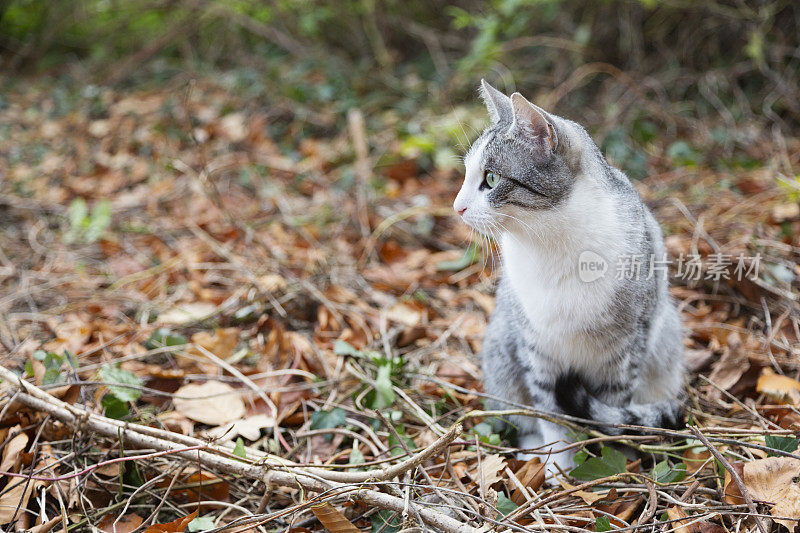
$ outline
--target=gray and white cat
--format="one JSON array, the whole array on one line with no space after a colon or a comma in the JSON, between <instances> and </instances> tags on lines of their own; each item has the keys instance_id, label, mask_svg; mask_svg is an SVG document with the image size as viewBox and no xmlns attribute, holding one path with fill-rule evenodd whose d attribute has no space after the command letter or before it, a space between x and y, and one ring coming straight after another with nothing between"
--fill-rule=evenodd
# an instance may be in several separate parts
<instances>
[{"instance_id":1,"label":"gray and white cat","mask_svg":"<svg viewBox=\"0 0 800 533\"><path fill-rule=\"evenodd\" d=\"M470 227L499 238L503 268L497 291L496 308L489 323L482 350L485 387L490 395L540 410L566 414L603 423L666 427L683 426L683 412L680 401L684 372L682 333L678 311L669 297L662 230L624 173L610 165L587 133L579 124L553 115L528 102L520 93L507 96L483 81L480 90L492 123L473 144L465 158L466 175L453 207ZM565 450L567 433L563 427L536 418L516 416L509 421L518 428L520 448L556 451L549 456L548 471L555 473L554 463L566 471L574 465L571 452ZM507 409L511 406L495 399L489 404L496 409ZM601 431L616 432L613 428L600 426Z\"/></svg>"}]
</instances>

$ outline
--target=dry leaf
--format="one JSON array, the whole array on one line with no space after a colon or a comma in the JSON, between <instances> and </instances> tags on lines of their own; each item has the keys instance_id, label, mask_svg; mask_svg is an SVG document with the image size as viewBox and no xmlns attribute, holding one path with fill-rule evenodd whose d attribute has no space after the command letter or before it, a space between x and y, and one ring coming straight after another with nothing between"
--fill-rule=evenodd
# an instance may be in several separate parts
<instances>
[{"instance_id":1,"label":"dry leaf","mask_svg":"<svg viewBox=\"0 0 800 533\"><path fill-rule=\"evenodd\" d=\"M205 432L204 434L220 443L227 442L241 436L250 441L255 441L260 437L262 429L274 427L275 423L275 419L264 414L258 414L249 417L213 428Z\"/></svg>"},{"instance_id":2,"label":"dry leaf","mask_svg":"<svg viewBox=\"0 0 800 533\"><path fill-rule=\"evenodd\" d=\"M26 508L31 495L36 485L23 478L8 478L8 483L0 496L0 525L5 525L12 521L15 517L18 518L26 511L21 510Z\"/></svg>"},{"instance_id":3,"label":"dry leaf","mask_svg":"<svg viewBox=\"0 0 800 533\"><path fill-rule=\"evenodd\" d=\"M711 455L709 451L703 445L685 450L682 455L686 468L688 474L693 474L708 466Z\"/></svg>"},{"instance_id":4,"label":"dry leaf","mask_svg":"<svg viewBox=\"0 0 800 533\"><path fill-rule=\"evenodd\" d=\"M202 384L191 384L183 386L176 391L173 402L177 411L187 418L210 425L218 426L242 418L245 414L245 405L238 391L225 383L216 381L209 381Z\"/></svg>"},{"instance_id":5,"label":"dry leaf","mask_svg":"<svg viewBox=\"0 0 800 533\"><path fill-rule=\"evenodd\" d=\"M48 521L44 523L31 528L28 531L28 533L46 533L50 531L58 524L62 521L63 517L62 515L57 515L57 516ZM66 531L65 527L62 531Z\"/></svg>"},{"instance_id":6,"label":"dry leaf","mask_svg":"<svg viewBox=\"0 0 800 533\"><path fill-rule=\"evenodd\" d=\"M533 491L538 490L544 482L545 476L545 464L541 462L540 457L532 457L514 474L523 486ZM510 498L515 504L520 505L525 502L525 497L522 491L517 487Z\"/></svg>"},{"instance_id":7,"label":"dry leaf","mask_svg":"<svg viewBox=\"0 0 800 533\"><path fill-rule=\"evenodd\" d=\"M482 487L487 488L502 479L500 473L504 470L507 465L506 460L498 454L490 454L481 458L480 465L470 472L470 476L476 484Z\"/></svg>"},{"instance_id":8,"label":"dry leaf","mask_svg":"<svg viewBox=\"0 0 800 533\"><path fill-rule=\"evenodd\" d=\"M198 512L197 509L189 515L185 517L177 519L175 521L163 524L155 524L147 528L144 533L182 533L193 519L197 516Z\"/></svg>"},{"instance_id":9,"label":"dry leaf","mask_svg":"<svg viewBox=\"0 0 800 533\"><path fill-rule=\"evenodd\" d=\"M17 460L20 453L24 450L28 443L29 437L24 433L19 433L11 439L11 441L4 447L3 452L2 461L0 464L0 471L7 472L11 471ZM16 426L11 429L10 434L21 430L20 426Z\"/></svg>"},{"instance_id":10,"label":"dry leaf","mask_svg":"<svg viewBox=\"0 0 800 533\"><path fill-rule=\"evenodd\" d=\"M758 392L765 394L780 402L787 403L800 406L800 382L791 378L777 374L770 367L765 367L762 372L758 380L756 388Z\"/></svg>"},{"instance_id":11,"label":"dry leaf","mask_svg":"<svg viewBox=\"0 0 800 533\"><path fill-rule=\"evenodd\" d=\"M714 366L709 379L721 388L727 390L735 385L749 368L749 362L742 343L740 335L736 331L728 334L726 351ZM718 395L721 394L717 391L711 395Z\"/></svg>"},{"instance_id":12,"label":"dry leaf","mask_svg":"<svg viewBox=\"0 0 800 533\"><path fill-rule=\"evenodd\" d=\"M700 528L698 522L691 523L692 519L679 507L675 506L668 508L666 512L670 520L676 520L669 525L674 531L676 533L700 533Z\"/></svg>"},{"instance_id":13,"label":"dry leaf","mask_svg":"<svg viewBox=\"0 0 800 533\"><path fill-rule=\"evenodd\" d=\"M143 518L141 516L134 514L128 514L122 517L117 520L118 516L113 513L110 513L103 518L98 525L98 528L105 533L130 533L137 529L143 522Z\"/></svg>"},{"instance_id":14,"label":"dry leaf","mask_svg":"<svg viewBox=\"0 0 800 533\"><path fill-rule=\"evenodd\" d=\"M240 332L238 328L222 328L216 330L212 333L205 331L201 331L194 334L191 338L192 342L202 347L218 357L224 359L228 358L234 351L238 342ZM189 350L192 352L202 356L202 352L198 350Z\"/></svg>"},{"instance_id":15,"label":"dry leaf","mask_svg":"<svg viewBox=\"0 0 800 533\"><path fill-rule=\"evenodd\" d=\"M323 525L326 529L332 533L360 533L360 530L353 525L345 516L328 502L311 506L311 510L317 518Z\"/></svg>"},{"instance_id":16,"label":"dry leaf","mask_svg":"<svg viewBox=\"0 0 800 533\"><path fill-rule=\"evenodd\" d=\"M157 324L172 325L183 325L205 319L216 311L217 307L213 304L205 302L188 303L180 304L165 312L160 314L157 319Z\"/></svg>"},{"instance_id":17,"label":"dry leaf","mask_svg":"<svg viewBox=\"0 0 800 533\"><path fill-rule=\"evenodd\" d=\"M572 495L579 497L586 503L591 505L598 501L603 499L605 495L597 493L579 490L572 492ZM571 490L576 487L561 479L558 480L562 487L566 490Z\"/></svg>"},{"instance_id":18,"label":"dry leaf","mask_svg":"<svg viewBox=\"0 0 800 533\"><path fill-rule=\"evenodd\" d=\"M771 503L770 514L785 519L774 519L778 523L783 524L792 532L800 519L800 459L788 457L773 457L746 463L734 463L733 465L739 472L743 482L751 498L756 502ZM725 501L732 504L742 504L744 500L736 484L732 479L730 475L726 470L725 491Z\"/></svg>"}]
</instances>

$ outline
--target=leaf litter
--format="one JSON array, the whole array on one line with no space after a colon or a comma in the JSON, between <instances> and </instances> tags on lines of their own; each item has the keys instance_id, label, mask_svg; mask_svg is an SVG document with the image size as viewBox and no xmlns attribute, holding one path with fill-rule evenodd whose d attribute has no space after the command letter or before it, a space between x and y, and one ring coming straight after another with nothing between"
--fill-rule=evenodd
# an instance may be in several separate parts
<instances>
[{"instance_id":1,"label":"leaf litter","mask_svg":"<svg viewBox=\"0 0 800 533\"><path fill-rule=\"evenodd\" d=\"M0 523L29 530L56 516L66 516L72 529L181 531L248 522L270 528L394 531L416 520L417 504L437 509L474 529L564 526L577 530L647 529L660 522L677 531L753 528L755 521L730 473L691 432L641 432L610 438L584 427L576 465L559 480L546 479L540 459L517 460L508 432L496 431L491 414L483 414L478 354L492 300L496 246L475 238L447 212L462 178L450 169L421 170L425 162L404 156L373 168L378 186L353 190L354 149L348 128L307 136L289 149L271 122L271 107L247 99L212 80L197 80L190 95L178 98L173 89L101 89L102 117L81 99L66 115L45 113L53 98L44 87L9 93L0 117L15 133L9 141L20 152L40 146L39 134L49 140L44 157L29 164L3 158L0 246L3 366L69 403L118 421L139 424L222 447L241 464L271 455L288 464L314 463L330 472L368 474L398 464L427 447L458 420L465 431L442 451L378 489L407 497L407 513L369 505L336 491L318 494L230 475L174 454L127 461L139 453L122 439L98 436L14 401L15 386L4 382L0 422ZM798 292L798 209L776 183L770 165L728 173L705 167L670 168L655 160L656 175L636 185L666 230L669 254L761 254L763 267L758 279L674 280L671 294L681 303L691 377L687 387L688 419L737 470L753 502L791 532L799 520L797 436L800 432ZM786 139L790 165L800 165L797 139ZM388 153L401 154L399 136L386 129ZM369 198L367 218L359 217L357 195ZM759 204L742 198L758 182ZM302 130L301 118L281 125L294 133ZM753 156L767 160L763 147L753 146ZM61 479L95 465L90 474Z\"/></svg>"}]
</instances>

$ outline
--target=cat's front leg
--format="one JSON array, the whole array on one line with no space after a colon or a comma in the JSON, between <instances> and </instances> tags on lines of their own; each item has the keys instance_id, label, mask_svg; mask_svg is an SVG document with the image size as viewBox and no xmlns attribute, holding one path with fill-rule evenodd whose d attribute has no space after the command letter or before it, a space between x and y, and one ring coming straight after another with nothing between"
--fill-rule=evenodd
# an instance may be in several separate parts
<instances>
[{"instance_id":1,"label":"cat's front leg","mask_svg":"<svg viewBox=\"0 0 800 533\"><path fill-rule=\"evenodd\" d=\"M537 456L546 466L546 473L551 482L555 483L555 476L561 477L560 471L567 473L575 467L574 461L575 449L564 450L570 443L566 430L560 426L543 420L539 420L535 431L531 431L518 435L517 444L521 451L517 453L517 459L526 461Z\"/></svg>"},{"instance_id":2,"label":"cat's front leg","mask_svg":"<svg viewBox=\"0 0 800 533\"><path fill-rule=\"evenodd\" d=\"M563 449L571 444L567 430L561 426L542 420L540 422L542 438L544 445L544 450L550 453L546 456L546 471L549 476L556 476L561 477L560 470L567 474L575 467L574 459L575 453L575 448Z\"/></svg>"}]
</instances>

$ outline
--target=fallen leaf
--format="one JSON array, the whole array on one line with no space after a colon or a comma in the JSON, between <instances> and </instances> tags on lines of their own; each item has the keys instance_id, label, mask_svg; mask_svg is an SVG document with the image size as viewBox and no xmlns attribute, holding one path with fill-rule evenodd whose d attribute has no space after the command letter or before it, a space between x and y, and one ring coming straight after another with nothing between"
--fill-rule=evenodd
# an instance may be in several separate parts
<instances>
[{"instance_id":1,"label":"fallen leaf","mask_svg":"<svg viewBox=\"0 0 800 533\"><path fill-rule=\"evenodd\" d=\"M157 319L157 323L165 325L183 325L205 319L216 311L217 307L213 304L205 302L188 303L180 304L159 315Z\"/></svg>"},{"instance_id":2,"label":"fallen leaf","mask_svg":"<svg viewBox=\"0 0 800 533\"><path fill-rule=\"evenodd\" d=\"M545 470L545 464L541 462L540 457L533 457L522 465L515 474L517 478L523 486L533 491L536 491L543 485L546 473ZM526 501L525 494L517 487L512 494L511 499L515 504L520 505Z\"/></svg>"},{"instance_id":3,"label":"fallen leaf","mask_svg":"<svg viewBox=\"0 0 800 533\"><path fill-rule=\"evenodd\" d=\"M128 514L118 519L118 516L113 513L110 513L103 517L97 527L102 531L108 533L129 533L137 529L144 521L141 516L134 514Z\"/></svg>"},{"instance_id":4,"label":"fallen leaf","mask_svg":"<svg viewBox=\"0 0 800 533\"><path fill-rule=\"evenodd\" d=\"M791 378L777 374L770 367L764 367L756 385L756 390L771 397L779 402L792 404L800 406L800 382Z\"/></svg>"},{"instance_id":5,"label":"fallen leaf","mask_svg":"<svg viewBox=\"0 0 800 533\"><path fill-rule=\"evenodd\" d=\"M332 533L360 533L360 530L353 525L340 511L334 508L328 501L321 504L311 506L311 510L323 526Z\"/></svg>"},{"instance_id":6,"label":"fallen leaf","mask_svg":"<svg viewBox=\"0 0 800 533\"><path fill-rule=\"evenodd\" d=\"M20 515L27 506L31 495L36 485L23 478L8 478L8 483L0 496L0 525L7 524Z\"/></svg>"},{"instance_id":7,"label":"fallen leaf","mask_svg":"<svg viewBox=\"0 0 800 533\"><path fill-rule=\"evenodd\" d=\"M11 441L3 448L2 462L0 462L0 471L7 472L11 471L19 456L22 451L27 445L29 438L25 433L19 433L11 439ZM21 426L16 426L11 429L10 433L14 433L21 430Z\"/></svg>"},{"instance_id":8,"label":"fallen leaf","mask_svg":"<svg viewBox=\"0 0 800 533\"><path fill-rule=\"evenodd\" d=\"M688 474L693 474L708 466L711 455L707 448L705 446L699 445L685 450L682 455L684 463L686 464L686 470Z\"/></svg>"},{"instance_id":9,"label":"fallen leaf","mask_svg":"<svg viewBox=\"0 0 800 533\"><path fill-rule=\"evenodd\" d=\"M225 383L216 381L209 381L201 384L191 384L183 386L176 391L173 402L177 411L187 418L210 425L218 426L242 418L245 414L245 405L238 391Z\"/></svg>"},{"instance_id":10,"label":"fallen leaf","mask_svg":"<svg viewBox=\"0 0 800 533\"><path fill-rule=\"evenodd\" d=\"M579 490L572 492L572 495L579 497L587 504L591 505L598 501L603 499L605 495L597 493ZM575 488L575 485L570 484L563 480L559 479L558 481L565 490L571 490Z\"/></svg>"},{"instance_id":11,"label":"fallen leaf","mask_svg":"<svg viewBox=\"0 0 800 533\"><path fill-rule=\"evenodd\" d=\"M744 485L752 499L756 502L762 502L772 505L769 511L771 515L776 516L775 521L787 527L792 532L800 519L800 459L788 457L771 457L746 463L732 463L737 472L741 467L740 475ZM737 485L726 470L725 487L725 501L732 504L743 504L744 500Z\"/></svg>"},{"instance_id":12,"label":"fallen leaf","mask_svg":"<svg viewBox=\"0 0 800 533\"><path fill-rule=\"evenodd\" d=\"M491 454L483 457L476 468L470 472L470 476L476 484L482 487L487 488L502 479L501 474L507 465L506 459L497 454Z\"/></svg>"},{"instance_id":13,"label":"fallen leaf","mask_svg":"<svg viewBox=\"0 0 800 533\"><path fill-rule=\"evenodd\" d=\"M680 507L674 506L667 509L666 513L670 520L675 521L670 524L670 528L674 530L675 533L700 533L700 528L697 522L691 523L693 522L684 511Z\"/></svg>"},{"instance_id":14,"label":"fallen leaf","mask_svg":"<svg viewBox=\"0 0 800 533\"><path fill-rule=\"evenodd\" d=\"M750 366L749 361L742 344L741 338L738 332L731 332L727 338L727 345L722 356L713 366L713 369L708 379L724 390L728 390L738 383L741 378ZM715 389L712 393L712 396L718 396L722 394Z\"/></svg>"},{"instance_id":15,"label":"fallen leaf","mask_svg":"<svg viewBox=\"0 0 800 533\"><path fill-rule=\"evenodd\" d=\"M144 533L182 533L188 524L198 515L198 511L196 510L187 516L165 524L155 524L147 528Z\"/></svg>"},{"instance_id":16,"label":"fallen leaf","mask_svg":"<svg viewBox=\"0 0 800 533\"><path fill-rule=\"evenodd\" d=\"M212 333L205 331L201 331L194 334L191 338L192 342L202 347L218 357L226 360L233 352L237 345L240 332L238 328L219 328ZM201 351L194 349L191 352L202 355Z\"/></svg>"},{"instance_id":17,"label":"fallen leaf","mask_svg":"<svg viewBox=\"0 0 800 533\"><path fill-rule=\"evenodd\" d=\"M213 428L204 433L219 443L229 442L239 436L251 441L255 441L260 437L262 429L274 427L275 423L275 419L264 414L257 414Z\"/></svg>"}]
</instances>

